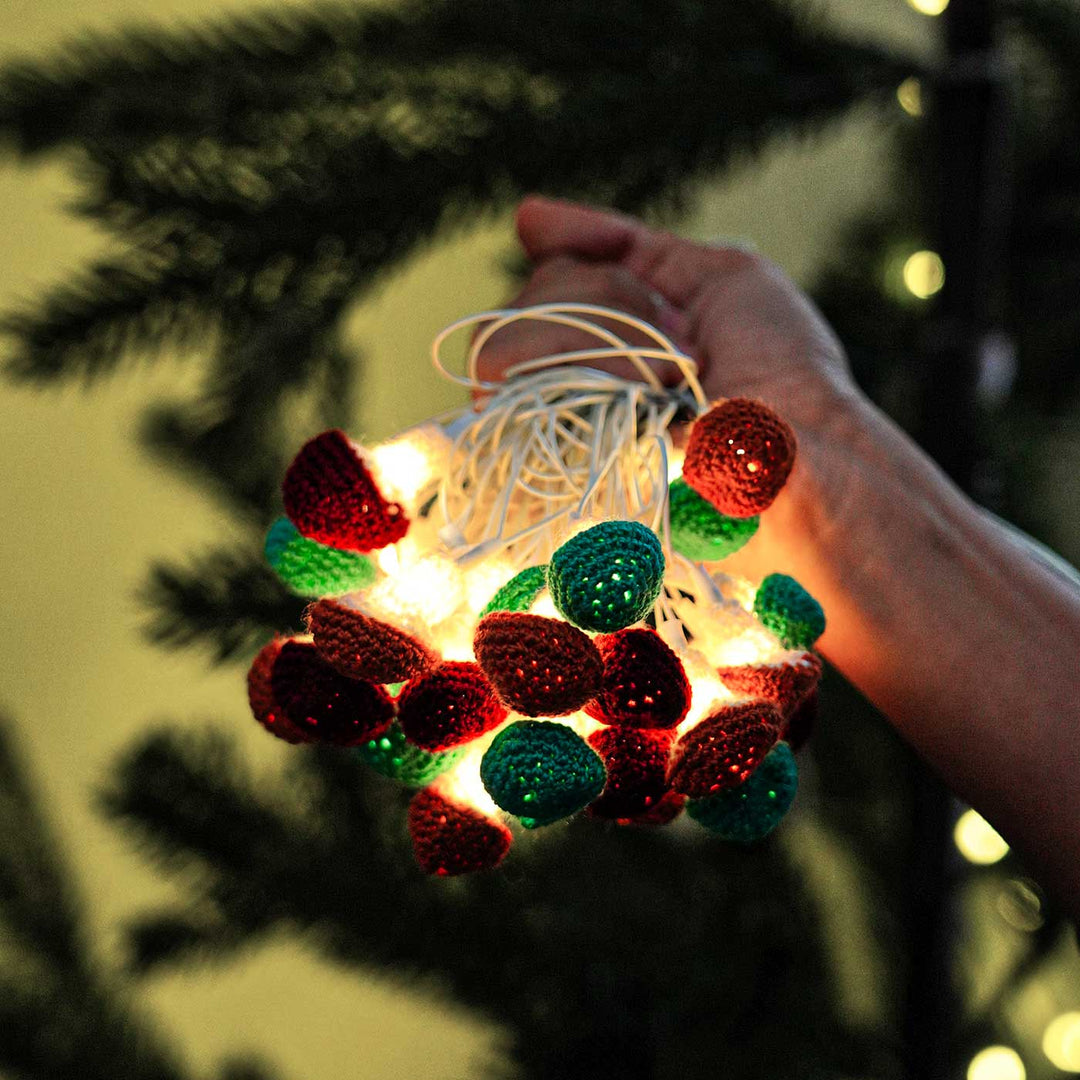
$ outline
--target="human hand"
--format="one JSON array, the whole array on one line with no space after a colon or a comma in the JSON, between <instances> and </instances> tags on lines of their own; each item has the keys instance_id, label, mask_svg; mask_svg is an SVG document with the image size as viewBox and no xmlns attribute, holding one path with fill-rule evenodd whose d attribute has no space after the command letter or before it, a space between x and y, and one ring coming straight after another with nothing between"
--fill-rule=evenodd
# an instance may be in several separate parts
<instances>
[{"instance_id":1,"label":"human hand","mask_svg":"<svg viewBox=\"0 0 1080 1080\"><path fill-rule=\"evenodd\" d=\"M534 263L532 275L510 306L519 307L556 301L593 303L621 310L654 324L671 336L678 347L697 361L702 384L709 398L744 396L762 399L795 428L801 457L786 491L764 518L756 542L724 565L756 577L777 570L796 574L811 589L815 572L801 546L819 544L839 523L829 509L844 502L834 496L845 489L845 473L852 467L853 413L861 401L837 337L810 301L776 266L763 257L738 248L704 245L651 229L632 218L572 203L530 196L518 208L517 227L525 252ZM480 378L497 379L511 364L538 356L587 347L596 343L581 331L542 322L520 321L496 333L478 357ZM630 364L619 361L613 369L632 378ZM679 372L660 367L661 378L676 381ZM645 344L645 338L629 335L632 344Z\"/></svg>"}]
</instances>

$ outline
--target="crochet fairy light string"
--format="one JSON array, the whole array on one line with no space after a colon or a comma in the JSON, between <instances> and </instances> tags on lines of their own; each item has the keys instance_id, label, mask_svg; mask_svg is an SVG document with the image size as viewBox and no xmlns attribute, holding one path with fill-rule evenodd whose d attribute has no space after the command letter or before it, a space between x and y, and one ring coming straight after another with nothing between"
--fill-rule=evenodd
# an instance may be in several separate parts
<instances>
[{"instance_id":1,"label":"crochet fairy light string","mask_svg":"<svg viewBox=\"0 0 1080 1080\"><path fill-rule=\"evenodd\" d=\"M265 728L289 741L354 746L370 768L422 789L409 812L416 861L429 873L454 874L494 866L510 848L508 821L537 829L586 808L590 816L639 825L665 825L689 805L692 817L717 835L744 843L770 832L794 797L795 773L789 747L805 736L821 666L809 649L825 626L820 607L791 577L774 573L757 586L714 567L749 541L790 471L796 444L788 426L763 404L735 398L709 407L694 364L660 331L629 315L593 305L551 304L471 315L444 329L432 343L435 368L481 400L367 450L335 430L308 441L289 468L282 488L287 513L267 535L267 558L288 586L316 600L307 612L309 634L274 640L258 656L248 676L252 711ZM496 333L532 320L591 334L598 345L519 362L498 383L479 379L480 354ZM462 375L451 372L443 354L454 334L474 330ZM680 476L671 430L694 419ZM587 364L627 362L639 377L629 380ZM629 329L648 344L630 344Z\"/></svg>"}]
</instances>

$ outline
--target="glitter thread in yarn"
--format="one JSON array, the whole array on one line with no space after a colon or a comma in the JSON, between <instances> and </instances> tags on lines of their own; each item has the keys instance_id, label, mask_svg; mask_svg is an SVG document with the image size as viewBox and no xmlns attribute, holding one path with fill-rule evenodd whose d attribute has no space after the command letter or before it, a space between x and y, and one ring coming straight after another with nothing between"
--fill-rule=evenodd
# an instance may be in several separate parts
<instances>
[{"instance_id":1,"label":"glitter thread in yarn","mask_svg":"<svg viewBox=\"0 0 1080 1080\"><path fill-rule=\"evenodd\" d=\"M306 740L344 746L356 746L380 734L388 728L394 717L394 705L384 688L370 682L346 678L333 669L310 643L290 640L284 643L273 663L270 689L291 723L304 733Z\"/></svg>"},{"instance_id":2,"label":"glitter thread in yarn","mask_svg":"<svg viewBox=\"0 0 1080 1080\"><path fill-rule=\"evenodd\" d=\"M604 723L643 728L674 728L685 718L691 703L691 686L679 658L654 630L647 628L629 628L594 639L603 663L602 688L593 701L586 704L584 712Z\"/></svg>"},{"instance_id":3,"label":"glitter thread in yarn","mask_svg":"<svg viewBox=\"0 0 1080 1080\"><path fill-rule=\"evenodd\" d=\"M359 552L376 550L400 540L408 529L409 523L400 504L386 501L379 491L368 469L345 433L334 428L317 436L302 447L287 470L283 484L283 500L287 516L303 536L329 546Z\"/></svg>"},{"instance_id":4,"label":"glitter thread in yarn","mask_svg":"<svg viewBox=\"0 0 1080 1080\"><path fill-rule=\"evenodd\" d=\"M527 613L493 612L479 621L473 642L476 658L500 699L510 708L526 716L559 716L574 712L595 696L601 686L603 667L600 655L593 641L580 630L560 620Z\"/></svg>"},{"instance_id":5,"label":"glitter thread in yarn","mask_svg":"<svg viewBox=\"0 0 1080 1080\"><path fill-rule=\"evenodd\" d=\"M603 793L587 807L590 816L614 820L632 820L653 810L663 799L668 790L667 769L674 736L674 731L619 727L605 727L594 731L587 740L603 761L607 776Z\"/></svg>"},{"instance_id":6,"label":"glitter thread in yarn","mask_svg":"<svg viewBox=\"0 0 1080 1080\"><path fill-rule=\"evenodd\" d=\"M281 581L292 591L302 596L315 598L342 594L367 587L377 578L377 571L370 559L359 553L332 548L302 536L287 517L279 517L268 530L264 547L267 560Z\"/></svg>"},{"instance_id":7,"label":"glitter thread in yarn","mask_svg":"<svg viewBox=\"0 0 1080 1080\"><path fill-rule=\"evenodd\" d=\"M494 868L502 861L511 845L512 835L506 826L474 809L451 799L427 787L418 792L410 802L407 818L415 858L423 873L439 876L455 876Z\"/></svg>"},{"instance_id":8,"label":"glitter thread in yarn","mask_svg":"<svg viewBox=\"0 0 1080 1080\"><path fill-rule=\"evenodd\" d=\"M276 638L260 650L249 669L247 683L249 704L255 718L268 732L292 744L308 742L306 733L292 723L274 696L271 681L273 666L286 639Z\"/></svg>"},{"instance_id":9,"label":"glitter thread in yarn","mask_svg":"<svg viewBox=\"0 0 1080 1080\"><path fill-rule=\"evenodd\" d=\"M306 613L308 628L321 655L334 669L347 676L387 684L408 680L426 671L438 661L437 655L421 641L405 631L333 600L325 599L313 604Z\"/></svg>"},{"instance_id":10,"label":"glitter thread in yarn","mask_svg":"<svg viewBox=\"0 0 1080 1080\"><path fill-rule=\"evenodd\" d=\"M762 701L750 702L722 707L683 735L674 748L669 773L669 782L672 789L691 797L705 797L745 782L777 741L782 723L779 713L772 704Z\"/></svg>"},{"instance_id":11,"label":"glitter thread in yarn","mask_svg":"<svg viewBox=\"0 0 1080 1080\"><path fill-rule=\"evenodd\" d=\"M741 785L703 799L690 799L686 805L687 814L720 839L745 844L755 843L773 831L791 807L796 794L798 770L790 747L781 741L769 753L751 776Z\"/></svg>"},{"instance_id":12,"label":"glitter thread in yarn","mask_svg":"<svg viewBox=\"0 0 1080 1080\"><path fill-rule=\"evenodd\" d=\"M524 827L533 828L547 825L573 814L598 797L604 788L606 773L601 759L593 749L571 729L560 723L548 721L522 720L511 724L497 734L481 760L480 775L482 783L497 805L518 818Z\"/></svg>"},{"instance_id":13,"label":"glitter thread in yarn","mask_svg":"<svg viewBox=\"0 0 1080 1080\"><path fill-rule=\"evenodd\" d=\"M358 746L356 752L360 760L382 775L398 781L408 787L424 787L458 763L462 757L464 751L430 752L408 741L400 725L395 722L385 732Z\"/></svg>"},{"instance_id":14,"label":"glitter thread in yarn","mask_svg":"<svg viewBox=\"0 0 1080 1080\"><path fill-rule=\"evenodd\" d=\"M718 404L694 423L688 440L682 475L690 487L725 515L744 518L759 514L769 507L787 480L795 459L796 439L791 427L760 401L742 398L732 398Z\"/></svg>"},{"instance_id":15,"label":"glitter thread in yarn","mask_svg":"<svg viewBox=\"0 0 1080 1080\"><path fill-rule=\"evenodd\" d=\"M481 612L481 617L497 611L526 612L546 586L547 565L538 565L523 569L499 589Z\"/></svg>"},{"instance_id":16,"label":"glitter thread in yarn","mask_svg":"<svg viewBox=\"0 0 1080 1080\"><path fill-rule=\"evenodd\" d=\"M756 533L759 523L759 516L735 517L722 514L710 503L690 487L681 477L669 485L669 511L672 548L687 558L699 562L719 561L740 550Z\"/></svg>"},{"instance_id":17,"label":"glitter thread in yarn","mask_svg":"<svg viewBox=\"0 0 1080 1080\"><path fill-rule=\"evenodd\" d=\"M756 592L753 607L754 613L765 626L777 635L784 647L790 649L810 649L824 632L826 624L823 610L819 602L792 577L782 574L771 574L762 581Z\"/></svg>"},{"instance_id":18,"label":"glitter thread in yarn","mask_svg":"<svg viewBox=\"0 0 1080 1080\"><path fill-rule=\"evenodd\" d=\"M483 671L477 663L462 661L449 661L440 663L424 674L408 683L397 700L399 723L409 741L427 751L435 752L448 750L473 740L496 727L506 719L508 710L495 694Z\"/></svg>"},{"instance_id":19,"label":"glitter thread in yarn","mask_svg":"<svg viewBox=\"0 0 1080 1080\"><path fill-rule=\"evenodd\" d=\"M662 587L665 563L662 547L656 534L639 522L619 520L600 523L572 537L553 553L547 573L548 588L557 609L569 623L590 631L611 632L643 620L652 608Z\"/></svg>"}]
</instances>

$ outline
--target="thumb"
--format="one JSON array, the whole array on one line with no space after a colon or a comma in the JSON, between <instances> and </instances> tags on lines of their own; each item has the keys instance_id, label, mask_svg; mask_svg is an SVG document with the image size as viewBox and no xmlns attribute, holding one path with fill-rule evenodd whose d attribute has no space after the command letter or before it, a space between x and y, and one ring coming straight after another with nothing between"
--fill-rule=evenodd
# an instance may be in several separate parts
<instances>
[{"instance_id":1,"label":"thumb","mask_svg":"<svg viewBox=\"0 0 1080 1080\"><path fill-rule=\"evenodd\" d=\"M573 202L530 196L520 203L517 215L517 230L526 254L535 262L563 254L582 259L617 263L661 294L668 303L683 310L688 308L710 278L746 268L756 257L742 248L707 245L685 240L667 232L655 230L629 216Z\"/></svg>"}]
</instances>

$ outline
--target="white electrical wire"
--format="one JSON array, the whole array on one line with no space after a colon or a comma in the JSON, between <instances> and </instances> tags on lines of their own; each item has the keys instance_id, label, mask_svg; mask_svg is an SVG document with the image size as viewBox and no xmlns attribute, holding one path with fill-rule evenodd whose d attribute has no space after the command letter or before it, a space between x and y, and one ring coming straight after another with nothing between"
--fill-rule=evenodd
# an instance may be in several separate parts
<instances>
[{"instance_id":1,"label":"white electrical wire","mask_svg":"<svg viewBox=\"0 0 1080 1080\"><path fill-rule=\"evenodd\" d=\"M486 398L480 406L453 413L446 428L454 441L436 494L442 539L460 564L504 550L519 567L546 560L578 525L605 518L641 520L660 535L668 550L667 493L672 421L684 406L702 413L709 404L697 377L697 365L655 327L623 312L596 305L559 303L477 313L447 326L432 342L433 364L443 376ZM582 331L598 338L602 346L546 355L510 366L502 382L479 379L479 359L484 347L497 332L521 321L543 322ZM452 335L470 327L477 328L467 355L465 376L452 373L441 352ZM583 364L601 360L624 360L633 366L641 380L627 379ZM655 344L647 346L632 345L597 319L635 330ZM655 362L675 366L680 376L675 386L667 387L657 373Z\"/></svg>"}]
</instances>

